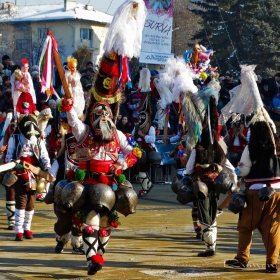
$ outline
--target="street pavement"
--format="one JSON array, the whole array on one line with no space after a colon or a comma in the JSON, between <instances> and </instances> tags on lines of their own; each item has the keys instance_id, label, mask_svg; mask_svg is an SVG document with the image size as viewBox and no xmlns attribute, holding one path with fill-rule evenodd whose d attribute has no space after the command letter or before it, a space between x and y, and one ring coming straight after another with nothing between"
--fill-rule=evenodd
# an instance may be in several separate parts
<instances>
[{"instance_id":1,"label":"street pavement","mask_svg":"<svg viewBox=\"0 0 280 280\"><path fill-rule=\"evenodd\" d=\"M63 279L108 279L112 280L127 279L208 279L278 279L279 275L265 273L265 251L259 232L254 233L249 266L246 270L228 268L224 266L224 261L234 257L237 249L238 234L236 227L238 217L227 210L217 218L218 226L217 255L210 258L197 258L197 253L205 250L204 243L196 238L193 230L190 205L184 207L178 203L175 195L170 188L170 184L156 184L148 197L139 199L136 213L125 217L120 215L121 226L113 232L105 256L105 267L94 276L88 276L87 272L85 256L73 254L69 243L62 254L54 254L54 248L56 244L53 228L56 219L51 206L41 202L36 202L32 228L34 239L14 242L15 235L13 231L8 231L5 212L5 189L0 187L0 249L0 280L17 280L24 279L28 280ZM137 193L140 188L140 184L133 184Z\"/></svg>"}]
</instances>

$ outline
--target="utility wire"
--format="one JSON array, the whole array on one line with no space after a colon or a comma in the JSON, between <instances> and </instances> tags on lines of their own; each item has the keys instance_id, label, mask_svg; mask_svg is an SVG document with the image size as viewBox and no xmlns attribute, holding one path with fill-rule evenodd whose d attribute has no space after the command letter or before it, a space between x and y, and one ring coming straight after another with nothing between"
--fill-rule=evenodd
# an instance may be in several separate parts
<instances>
[{"instance_id":1,"label":"utility wire","mask_svg":"<svg viewBox=\"0 0 280 280\"><path fill-rule=\"evenodd\" d=\"M239 65L241 64L238 57L237 52L237 50L236 50L232 41L226 25L224 19L222 15L221 10L218 4L217 0L215 0L215 2L221 17L223 23L227 34L230 41L231 45L233 49L233 52L237 59Z\"/></svg>"}]
</instances>

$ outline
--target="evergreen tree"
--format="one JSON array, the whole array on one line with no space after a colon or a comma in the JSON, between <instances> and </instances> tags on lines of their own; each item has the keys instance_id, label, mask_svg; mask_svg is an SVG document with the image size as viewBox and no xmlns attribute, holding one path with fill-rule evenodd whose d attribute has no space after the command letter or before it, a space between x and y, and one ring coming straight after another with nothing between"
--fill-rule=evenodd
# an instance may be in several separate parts
<instances>
[{"instance_id":1,"label":"evergreen tree","mask_svg":"<svg viewBox=\"0 0 280 280\"><path fill-rule=\"evenodd\" d=\"M211 43L220 66L223 71L234 69L239 70L239 64L256 64L258 73L266 73L273 74L277 71L279 71L278 67L280 59L280 42L278 39L280 36L280 32L277 26L280 20L280 13L279 0L216 0L205 0L202 2L192 1L194 7L192 11L201 17L204 28L194 36L197 41L208 46L207 41L206 33Z\"/></svg>"}]
</instances>

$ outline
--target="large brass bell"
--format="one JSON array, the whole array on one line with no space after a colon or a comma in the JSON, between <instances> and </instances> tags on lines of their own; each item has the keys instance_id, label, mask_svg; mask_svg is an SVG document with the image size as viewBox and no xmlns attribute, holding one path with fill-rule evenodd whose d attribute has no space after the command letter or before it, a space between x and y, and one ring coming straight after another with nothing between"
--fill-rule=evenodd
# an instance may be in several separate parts
<instances>
[{"instance_id":1,"label":"large brass bell","mask_svg":"<svg viewBox=\"0 0 280 280\"><path fill-rule=\"evenodd\" d=\"M11 173L9 173L9 172L5 174L2 181L2 185L8 187L12 186L18 179L18 178L15 174Z\"/></svg>"},{"instance_id":2,"label":"large brass bell","mask_svg":"<svg viewBox=\"0 0 280 280\"><path fill-rule=\"evenodd\" d=\"M40 193L45 190L46 186L47 186L47 182L45 178L40 177L38 181L37 180L37 184L36 191Z\"/></svg>"}]
</instances>

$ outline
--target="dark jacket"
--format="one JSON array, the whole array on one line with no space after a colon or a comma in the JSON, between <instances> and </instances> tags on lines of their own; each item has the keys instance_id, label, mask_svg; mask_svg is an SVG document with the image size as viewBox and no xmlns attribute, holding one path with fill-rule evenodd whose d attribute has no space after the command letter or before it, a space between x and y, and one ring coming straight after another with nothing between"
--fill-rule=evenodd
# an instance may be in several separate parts
<instances>
[{"instance_id":1,"label":"dark jacket","mask_svg":"<svg viewBox=\"0 0 280 280\"><path fill-rule=\"evenodd\" d=\"M88 74L83 73L83 74L80 80L84 91L89 91L92 87L92 78L87 75Z\"/></svg>"},{"instance_id":2,"label":"dark jacket","mask_svg":"<svg viewBox=\"0 0 280 280\"><path fill-rule=\"evenodd\" d=\"M280 92L280 88L277 87L277 84L274 76L273 78L269 79L268 84L268 94L271 99L273 99L273 98L276 94Z\"/></svg>"},{"instance_id":3,"label":"dark jacket","mask_svg":"<svg viewBox=\"0 0 280 280\"><path fill-rule=\"evenodd\" d=\"M221 87L220 94L220 98L223 102L228 103L230 100L230 96L229 92L232 88L233 90L234 84L232 83L230 83L226 80L224 80Z\"/></svg>"},{"instance_id":4,"label":"dark jacket","mask_svg":"<svg viewBox=\"0 0 280 280\"><path fill-rule=\"evenodd\" d=\"M244 180L246 182L244 183L255 182L262 182L280 180L280 158L278 157L272 157L274 158L269 158L265 160L259 161L257 161L253 164L249 173Z\"/></svg>"}]
</instances>

